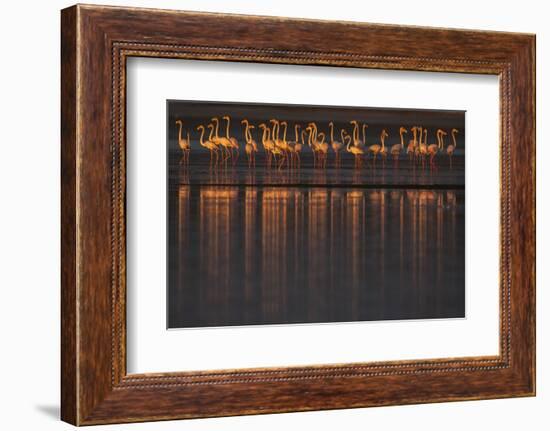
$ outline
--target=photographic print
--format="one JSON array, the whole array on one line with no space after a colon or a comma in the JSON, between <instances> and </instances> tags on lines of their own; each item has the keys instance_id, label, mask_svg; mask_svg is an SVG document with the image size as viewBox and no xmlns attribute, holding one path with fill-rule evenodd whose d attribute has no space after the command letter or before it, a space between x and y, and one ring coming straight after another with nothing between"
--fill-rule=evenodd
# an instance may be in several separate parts
<instances>
[{"instance_id":1,"label":"photographic print","mask_svg":"<svg viewBox=\"0 0 550 431\"><path fill-rule=\"evenodd\" d=\"M167 328L183 328L453 318L465 318L465 111L391 108L232 103L168 100L167 105Z\"/></svg>"}]
</instances>

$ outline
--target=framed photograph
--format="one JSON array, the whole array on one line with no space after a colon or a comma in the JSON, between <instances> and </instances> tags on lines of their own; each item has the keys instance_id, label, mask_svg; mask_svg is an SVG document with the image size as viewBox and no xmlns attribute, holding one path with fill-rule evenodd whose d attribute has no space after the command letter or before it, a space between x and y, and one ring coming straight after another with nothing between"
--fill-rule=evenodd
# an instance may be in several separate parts
<instances>
[{"instance_id":1,"label":"framed photograph","mask_svg":"<svg viewBox=\"0 0 550 431\"><path fill-rule=\"evenodd\" d=\"M81 5L62 10L62 420L81 425L527 396L535 395L535 36L521 34Z\"/></svg>"}]
</instances>

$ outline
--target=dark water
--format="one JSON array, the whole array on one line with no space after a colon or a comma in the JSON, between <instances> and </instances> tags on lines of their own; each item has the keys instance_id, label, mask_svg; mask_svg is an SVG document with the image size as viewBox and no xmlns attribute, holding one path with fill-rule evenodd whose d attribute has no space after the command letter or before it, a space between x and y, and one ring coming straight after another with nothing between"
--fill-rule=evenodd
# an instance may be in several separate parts
<instances>
[{"instance_id":1,"label":"dark water","mask_svg":"<svg viewBox=\"0 0 550 431\"><path fill-rule=\"evenodd\" d=\"M253 171L243 165L219 171L209 169L207 159L187 169L180 168L177 157L171 157L169 165L168 220L168 324L170 328L242 325L463 317L465 312L465 204L463 159L456 159L451 170L447 159L442 159L437 170L422 169L404 159L396 166L387 161L386 167L369 165L360 170L348 168L320 170L304 168L297 172L269 170L259 166Z\"/></svg>"},{"instance_id":2,"label":"dark water","mask_svg":"<svg viewBox=\"0 0 550 431\"><path fill-rule=\"evenodd\" d=\"M354 169L354 160L352 155L345 153L341 154L341 166L335 170L333 154L329 157L326 169L313 168L312 153L308 150L301 155L301 169L295 169L267 169L263 151L256 154L256 168L248 168L246 156L241 154L235 166L229 165L225 168L212 168L209 164L208 154L203 153L191 154L189 169L183 167L179 151L171 151L169 158L169 184L173 186L177 184L245 185L304 185L377 187L432 188L447 189L464 188L465 168L463 154L454 155L452 161L445 155L438 155L435 166L431 169L427 162L424 168L419 162L411 162L405 154L396 162L389 158L385 161L378 159L375 164L371 159L365 160L361 169Z\"/></svg>"}]
</instances>

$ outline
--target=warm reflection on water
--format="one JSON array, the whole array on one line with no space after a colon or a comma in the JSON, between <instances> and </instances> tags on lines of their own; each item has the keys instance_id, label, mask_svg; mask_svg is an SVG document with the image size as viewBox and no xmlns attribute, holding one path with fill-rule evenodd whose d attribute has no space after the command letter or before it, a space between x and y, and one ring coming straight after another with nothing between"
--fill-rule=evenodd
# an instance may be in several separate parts
<instances>
[{"instance_id":1,"label":"warm reflection on water","mask_svg":"<svg viewBox=\"0 0 550 431\"><path fill-rule=\"evenodd\" d=\"M188 327L425 318L464 317L464 190L423 190L293 187L216 186L182 185L169 193L169 327Z\"/></svg>"}]
</instances>

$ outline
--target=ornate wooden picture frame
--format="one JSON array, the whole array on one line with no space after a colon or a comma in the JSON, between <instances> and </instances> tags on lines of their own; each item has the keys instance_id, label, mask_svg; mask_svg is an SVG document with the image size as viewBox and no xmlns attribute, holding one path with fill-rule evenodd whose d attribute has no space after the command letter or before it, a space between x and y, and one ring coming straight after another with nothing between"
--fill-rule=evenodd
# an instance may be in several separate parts
<instances>
[{"instance_id":1,"label":"ornate wooden picture frame","mask_svg":"<svg viewBox=\"0 0 550 431\"><path fill-rule=\"evenodd\" d=\"M261 17L78 5L62 11L61 41L62 59L62 153L62 346L61 416L64 421L80 425L360 407L525 396L535 395L535 35ZM125 235L126 147L126 60L133 56L205 60L335 66L357 68L471 73L498 75L500 84L500 209L500 279L500 355L494 356L237 370L143 374L128 374L126 370L126 259Z\"/></svg>"}]
</instances>

